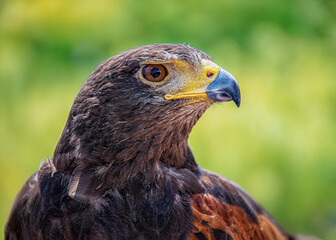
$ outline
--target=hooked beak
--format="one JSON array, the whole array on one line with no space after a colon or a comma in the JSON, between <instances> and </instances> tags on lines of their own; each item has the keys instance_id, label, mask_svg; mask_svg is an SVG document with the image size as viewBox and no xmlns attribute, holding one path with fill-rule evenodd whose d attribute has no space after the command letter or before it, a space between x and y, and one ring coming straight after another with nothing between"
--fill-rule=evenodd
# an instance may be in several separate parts
<instances>
[{"instance_id":1,"label":"hooked beak","mask_svg":"<svg viewBox=\"0 0 336 240\"><path fill-rule=\"evenodd\" d=\"M188 71L184 72L186 83L183 89L176 93L172 94L166 94L164 99L168 100L186 98L193 99L189 102L192 103L201 101L222 102L227 102L232 100L239 108L241 101L239 85L233 76L228 72L213 62L212 61L203 59L201 64L202 66L202 71L200 71L196 77L192 75L191 77L187 75Z\"/></svg>"},{"instance_id":2,"label":"hooked beak","mask_svg":"<svg viewBox=\"0 0 336 240\"><path fill-rule=\"evenodd\" d=\"M240 89L238 84L234 77L228 72L224 69L220 69L217 76L214 81L211 82L206 89L206 92L209 99L213 101L220 102L227 102L232 100L236 105L238 107L239 107L241 102Z\"/></svg>"}]
</instances>

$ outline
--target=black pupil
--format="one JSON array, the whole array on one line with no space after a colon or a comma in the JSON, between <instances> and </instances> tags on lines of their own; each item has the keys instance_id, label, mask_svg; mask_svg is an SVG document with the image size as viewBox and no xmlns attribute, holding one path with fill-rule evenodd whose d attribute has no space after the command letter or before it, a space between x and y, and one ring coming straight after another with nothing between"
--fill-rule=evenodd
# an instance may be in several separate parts
<instances>
[{"instance_id":1,"label":"black pupil","mask_svg":"<svg viewBox=\"0 0 336 240\"><path fill-rule=\"evenodd\" d=\"M158 78L160 76L161 72L158 68L154 68L151 70L151 74L153 78Z\"/></svg>"}]
</instances>

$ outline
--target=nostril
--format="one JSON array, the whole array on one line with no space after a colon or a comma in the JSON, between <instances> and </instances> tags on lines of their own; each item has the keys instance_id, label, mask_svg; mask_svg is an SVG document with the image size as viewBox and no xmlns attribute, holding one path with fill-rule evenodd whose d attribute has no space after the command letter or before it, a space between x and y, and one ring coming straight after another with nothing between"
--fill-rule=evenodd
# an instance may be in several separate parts
<instances>
[{"instance_id":1,"label":"nostril","mask_svg":"<svg viewBox=\"0 0 336 240\"><path fill-rule=\"evenodd\" d=\"M214 75L214 73L209 71L209 72L206 73L207 77L210 79L212 79Z\"/></svg>"}]
</instances>

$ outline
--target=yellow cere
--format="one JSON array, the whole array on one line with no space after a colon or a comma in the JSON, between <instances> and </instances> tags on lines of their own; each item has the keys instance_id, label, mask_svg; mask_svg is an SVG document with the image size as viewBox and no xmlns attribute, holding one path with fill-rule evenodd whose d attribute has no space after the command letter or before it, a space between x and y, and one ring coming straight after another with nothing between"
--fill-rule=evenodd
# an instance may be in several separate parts
<instances>
[{"instance_id":1,"label":"yellow cere","mask_svg":"<svg viewBox=\"0 0 336 240\"><path fill-rule=\"evenodd\" d=\"M182 72L184 77L185 84L181 91L177 93L173 94L166 94L165 97L166 100L185 98L196 98L199 100L194 100L191 102L196 102L200 100L203 101L207 99L206 89L211 82L216 78L221 68L216 64L212 61L203 59L201 63L201 68L195 71L195 69L190 65L182 61L174 62L174 67L177 72ZM211 73L209 77L208 78L208 74Z\"/></svg>"},{"instance_id":2,"label":"yellow cere","mask_svg":"<svg viewBox=\"0 0 336 240\"><path fill-rule=\"evenodd\" d=\"M217 76L221 68L222 67L220 67L216 64L213 62L212 61L203 59L201 63L203 69L203 73L206 77L207 75L207 73L210 72L214 74L211 79L212 79L211 81L215 79Z\"/></svg>"}]
</instances>

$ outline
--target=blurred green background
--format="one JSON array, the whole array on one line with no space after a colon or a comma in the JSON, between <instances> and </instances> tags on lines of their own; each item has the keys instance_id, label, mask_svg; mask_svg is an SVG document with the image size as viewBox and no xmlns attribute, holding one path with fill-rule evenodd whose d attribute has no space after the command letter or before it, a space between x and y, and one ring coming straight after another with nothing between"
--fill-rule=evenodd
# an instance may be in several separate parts
<instances>
[{"instance_id":1,"label":"blurred green background","mask_svg":"<svg viewBox=\"0 0 336 240\"><path fill-rule=\"evenodd\" d=\"M89 1L41 0L19 1L1 0L0 6L0 228L4 226L15 196L27 178L37 169L44 158L51 157L65 122L73 100L82 83L96 66L105 59L121 51L140 45L163 42L174 43L187 43L210 54L217 63L232 73L240 83L242 94L242 104L239 110L232 103L218 104L208 110L195 127L189 140L197 160L202 166L218 173L238 183L263 205L289 231L316 235L325 239L336 239L336 1L301 0L289 1L258 0L208 1L117 1L103 0Z\"/></svg>"}]
</instances>

